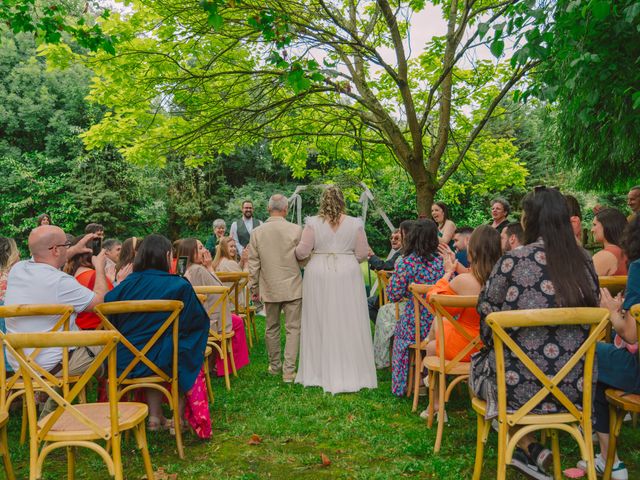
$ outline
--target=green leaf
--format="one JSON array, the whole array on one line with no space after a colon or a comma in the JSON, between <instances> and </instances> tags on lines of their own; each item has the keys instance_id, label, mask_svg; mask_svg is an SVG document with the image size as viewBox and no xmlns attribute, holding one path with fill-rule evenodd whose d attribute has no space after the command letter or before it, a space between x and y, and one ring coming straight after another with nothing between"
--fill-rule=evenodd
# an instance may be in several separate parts
<instances>
[{"instance_id":1,"label":"green leaf","mask_svg":"<svg viewBox=\"0 0 640 480\"><path fill-rule=\"evenodd\" d=\"M640 91L636 92L632 95L632 104L634 109L640 109Z\"/></svg>"},{"instance_id":2,"label":"green leaf","mask_svg":"<svg viewBox=\"0 0 640 480\"><path fill-rule=\"evenodd\" d=\"M491 53L497 58L499 58L502 54L504 50L504 45L505 47L504 41L500 39L496 39L491 43L490 48Z\"/></svg>"},{"instance_id":3,"label":"green leaf","mask_svg":"<svg viewBox=\"0 0 640 480\"><path fill-rule=\"evenodd\" d=\"M480 39L482 39L490 29L490 25L491 24L482 22L478 24L478 32Z\"/></svg>"},{"instance_id":4,"label":"green leaf","mask_svg":"<svg viewBox=\"0 0 640 480\"><path fill-rule=\"evenodd\" d=\"M608 17L610 13L610 4L605 1L595 1L591 6L592 13L597 20L602 20Z\"/></svg>"}]
</instances>

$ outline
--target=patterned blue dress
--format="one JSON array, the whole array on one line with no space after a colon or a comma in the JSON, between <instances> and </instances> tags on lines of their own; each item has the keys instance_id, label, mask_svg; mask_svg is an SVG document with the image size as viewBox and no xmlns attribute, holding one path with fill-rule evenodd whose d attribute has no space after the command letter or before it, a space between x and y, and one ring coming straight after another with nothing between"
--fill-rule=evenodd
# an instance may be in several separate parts
<instances>
[{"instance_id":1,"label":"patterned blue dress","mask_svg":"<svg viewBox=\"0 0 640 480\"><path fill-rule=\"evenodd\" d=\"M392 358L392 392L399 397L406 393L409 363L409 346L415 341L414 303L408 288L411 283L428 284L433 284L444 275L443 260L438 256L434 256L428 260L411 253L400 261L396 266L396 270L387 287L387 293L390 302L398 302L404 298L409 298L405 305L395 328ZM433 321L432 315L425 309L421 309L420 327L421 339L426 339Z\"/></svg>"}]
</instances>

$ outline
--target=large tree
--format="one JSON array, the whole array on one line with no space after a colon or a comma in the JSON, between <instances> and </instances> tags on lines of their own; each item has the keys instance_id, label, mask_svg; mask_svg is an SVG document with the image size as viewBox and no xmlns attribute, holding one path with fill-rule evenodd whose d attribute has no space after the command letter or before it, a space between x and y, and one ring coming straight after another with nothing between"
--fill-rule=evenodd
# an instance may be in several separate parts
<instances>
[{"instance_id":1,"label":"large tree","mask_svg":"<svg viewBox=\"0 0 640 480\"><path fill-rule=\"evenodd\" d=\"M512 62L488 60L489 46L496 57L502 57L504 48L526 27L533 6L514 0L453 0L439 4L445 33L430 39L423 52L411 52L409 37L412 16L426 6L423 2L293 0L260 2L244 1L227 7L224 2L204 2L205 9L195 3L178 0L148 0L133 2L133 11L112 15L101 23L104 31L120 39L115 57L99 52L88 60L96 75L90 98L108 107L110 112L84 136L89 148L115 143L126 157L139 163L163 163L166 156L179 150L190 164L201 164L241 143L264 138L271 140L272 148L300 174L311 151L317 156L348 157L368 163L391 157L409 174L415 186L418 212L427 213L434 196L469 157L482 158L475 150L489 119L501 113L500 100L536 65L520 48ZM49 49L50 58L62 58L63 46ZM503 23L508 13L519 21ZM513 151L507 142L504 153Z\"/></svg>"}]
</instances>

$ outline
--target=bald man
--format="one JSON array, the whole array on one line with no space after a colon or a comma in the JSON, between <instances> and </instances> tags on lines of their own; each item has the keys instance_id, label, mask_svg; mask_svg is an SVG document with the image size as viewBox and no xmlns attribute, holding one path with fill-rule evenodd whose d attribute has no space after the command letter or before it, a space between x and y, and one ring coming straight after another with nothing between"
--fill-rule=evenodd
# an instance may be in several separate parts
<instances>
[{"instance_id":1,"label":"bald man","mask_svg":"<svg viewBox=\"0 0 640 480\"><path fill-rule=\"evenodd\" d=\"M44 225L32 230L29 236L28 244L33 258L16 263L9 273L5 298L5 305L28 304L66 304L74 306L74 313L71 318L70 329L77 330L75 323L76 312L91 311L96 305L103 302L104 296L108 290L105 274L105 251L93 257L92 262L96 271L96 279L93 291L86 288L60 269L72 255L90 251L86 246L87 242L95 237L95 233L87 235L76 245L71 248L62 228L50 225ZM57 316L10 317L6 321L7 333L30 333L51 331L57 320ZM81 347L70 352L69 373L74 376L85 371L99 347ZM43 368L55 374L61 370L62 352L61 348L42 348L35 361ZM19 365L11 355L7 353L8 360L15 372Z\"/></svg>"}]
</instances>

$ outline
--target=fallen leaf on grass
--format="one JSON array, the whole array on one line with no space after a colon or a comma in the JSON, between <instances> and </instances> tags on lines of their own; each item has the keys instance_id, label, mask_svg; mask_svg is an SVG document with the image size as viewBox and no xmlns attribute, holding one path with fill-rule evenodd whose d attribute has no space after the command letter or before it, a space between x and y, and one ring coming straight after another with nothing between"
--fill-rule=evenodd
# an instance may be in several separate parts
<instances>
[{"instance_id":1,"label":"fallen leaf on grass","mask_svg":"<svg viewBox=\"0 0 640 480\"><path fill-rule=\"evenodd\" d=\"M248 442L249 445L258 445L262 443L262 440L260 436L256 434L252 434L250 439Z\"/></svg>"},{"instance_id":2,"label":"fallen leaf on grass","mask_svg":"<svg viewBox=\"0 0 640 480\"><path fill-rule=\"evenodd\" d=\"M353 422L355 418L356 417L352 414L349 414L347 417L347 421L349 422Z\"/></svg>"},{"instance_id":3,"label":"fallen leaf on grass","mask_svg":"<svg viewBox=\"0 0 640 480\"><path fill-rule=\"evenodd\" d=\"M177 479L177 475L176 473L170 474L166 473L164 469L162 468L158 468L158 470L154 472L154 476L155 480L175 480ZM144 480L148 478L145 474L142 478Z\"/></svg>"},{"instance_id":4,"label":"fallen leaf on grass","mask_svg":"<svg viewBox=\"0 0 640 480\"><path fill-rule=\"evenodd\" d=\"M323 453L321 453L321 460L323 467L327 467L332 464L331 463L330 458L329 460L328 456Z\"/></svg>"}]
</instances>

